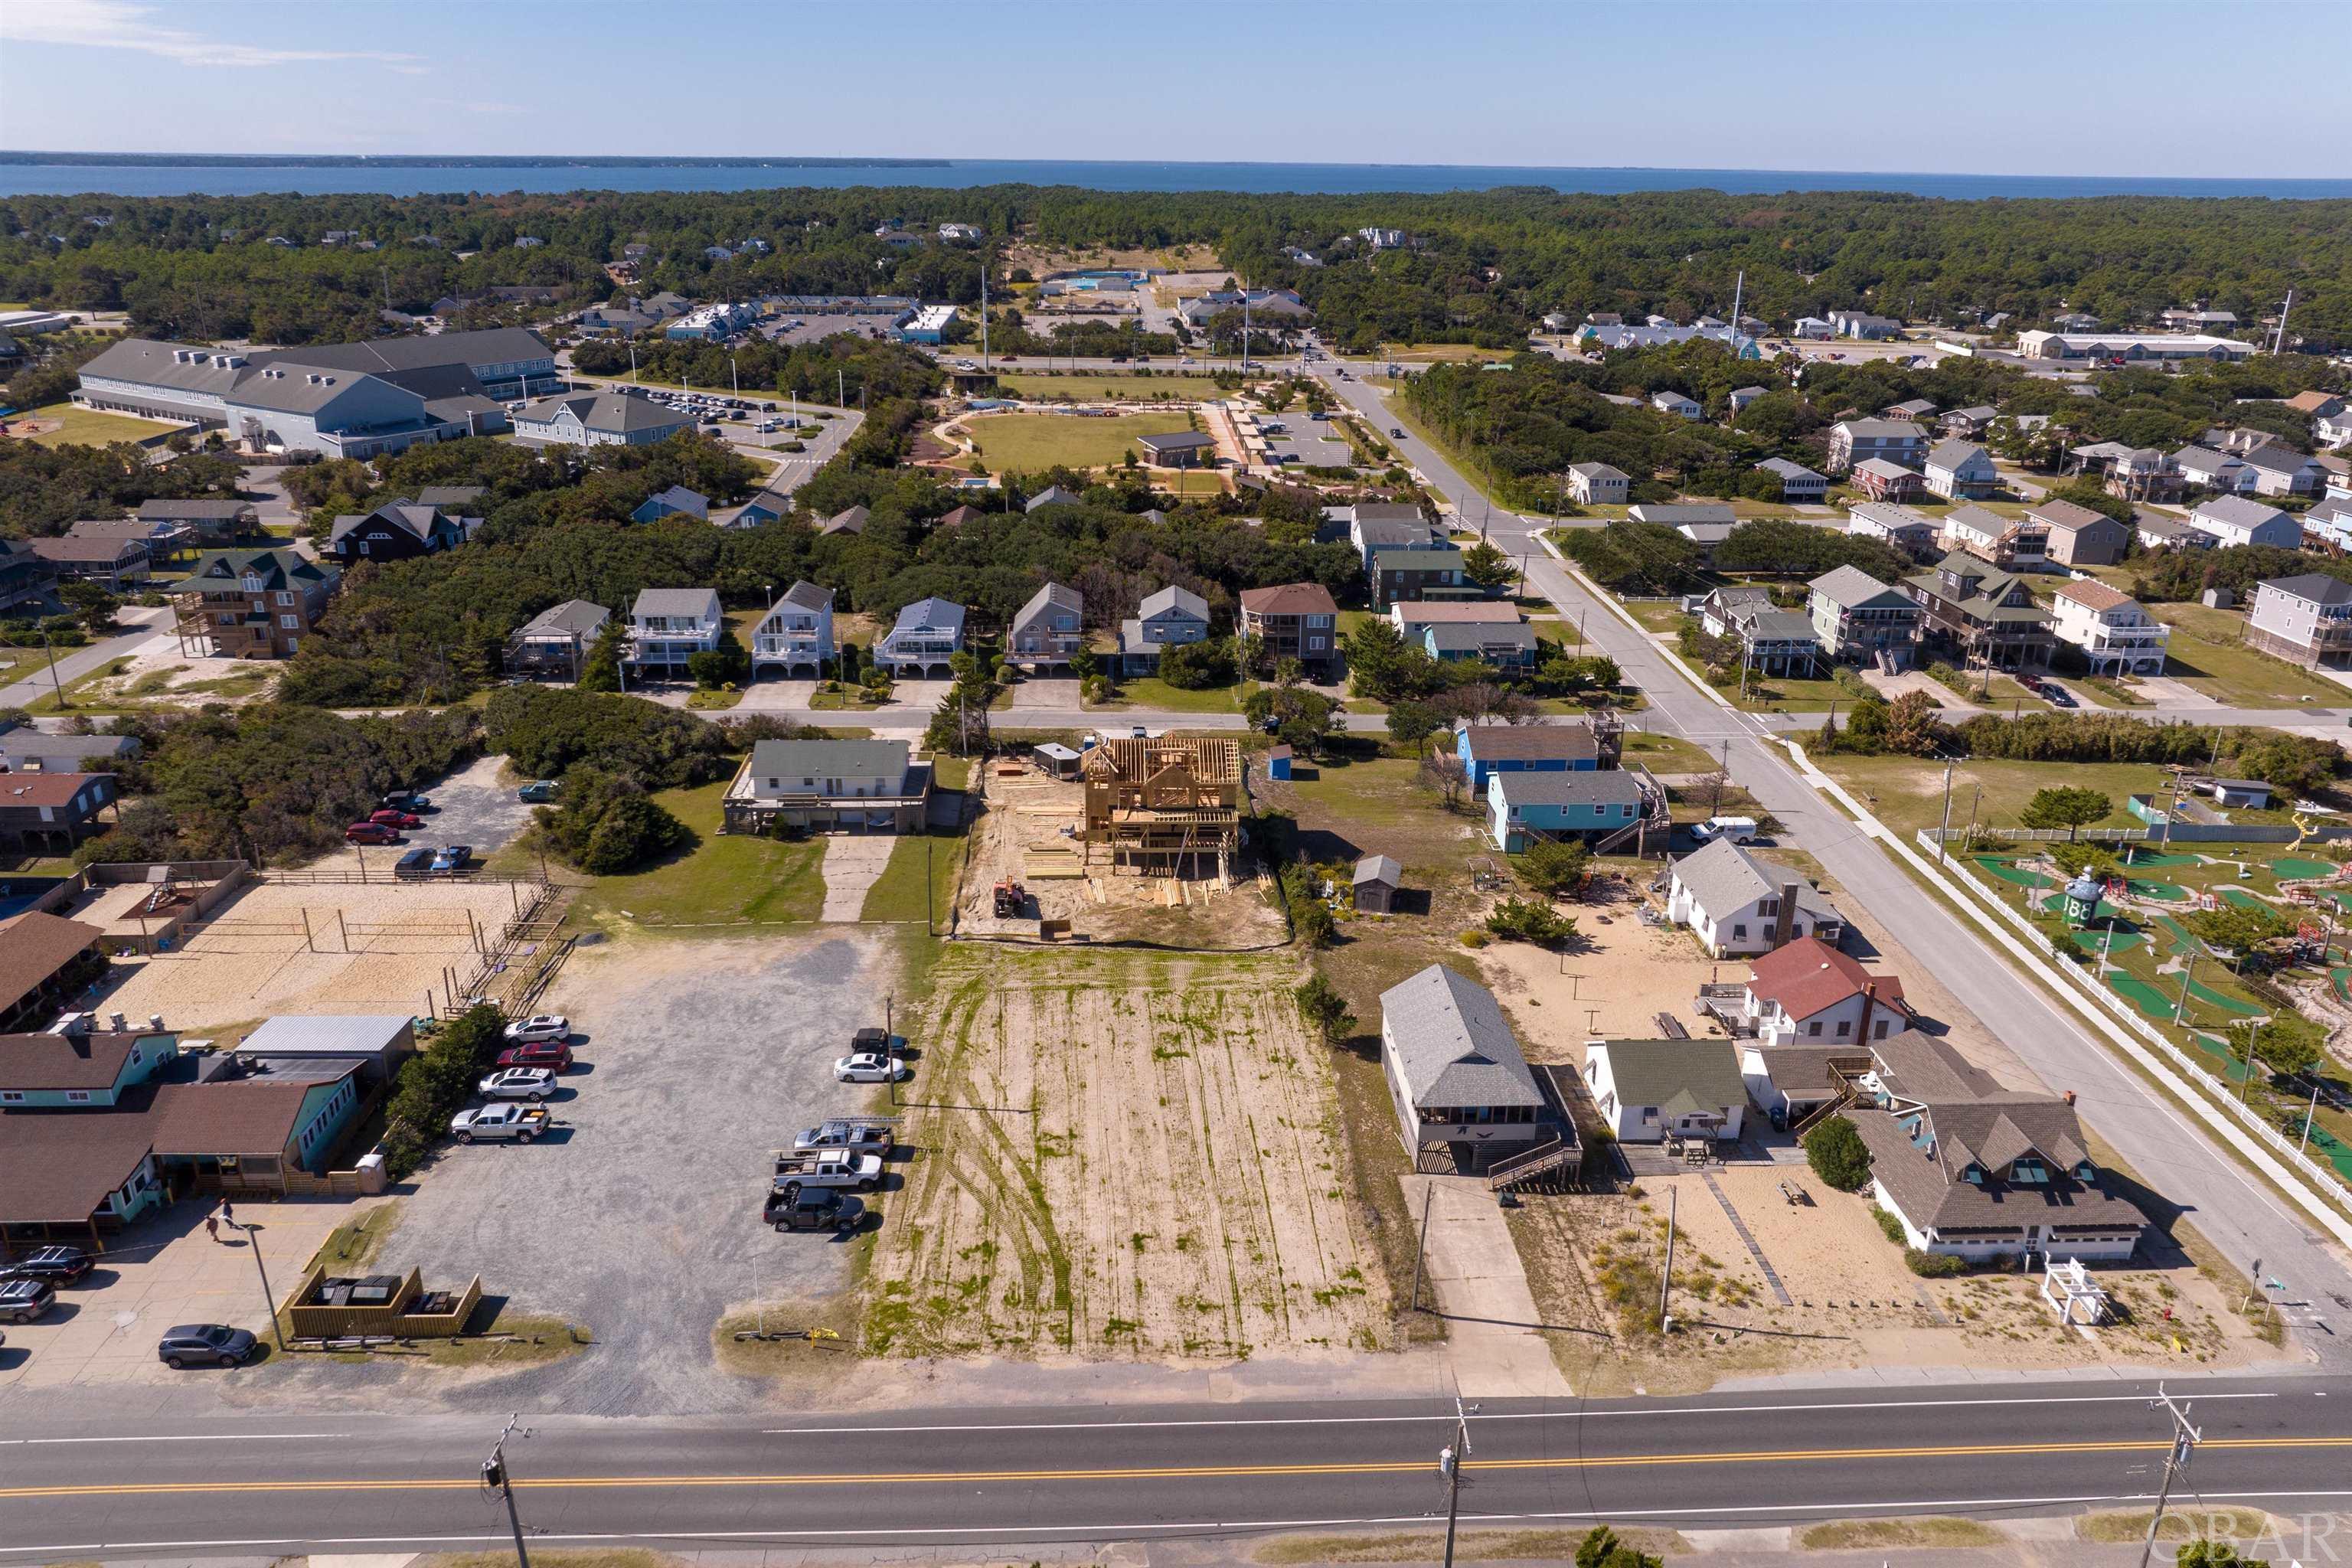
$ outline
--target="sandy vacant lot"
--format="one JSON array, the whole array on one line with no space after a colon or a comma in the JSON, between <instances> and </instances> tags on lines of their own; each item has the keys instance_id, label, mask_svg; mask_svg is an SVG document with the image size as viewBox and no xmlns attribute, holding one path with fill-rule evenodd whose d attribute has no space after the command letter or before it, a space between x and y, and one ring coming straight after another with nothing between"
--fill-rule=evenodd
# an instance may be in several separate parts
<instances>
[{"instance_id":1,"label":"sandy vacant lot","mask_svg":"<svg viewBox=\"0 0 2352 1568\"><path fill-rule=\"evenodd\" d=\"M1915 1277L1881 1231L1866 1199L1830 1190L1800 1165L1738 1165L1641 1182L1637 1194L1534 1196L1512 1221L1545 1321L1565 1331L1551 1336L1556 1356L1578 1387L1595 1393L1637 1383L1654 1392L1705 1386L1723 1378L1801 1367L1963 1366L2007 1370L2098 1363L2204 1370L2276 1357L2214 1283L2191 1268L2097 1269L2095 1276L2122 1310L2119 1321L2088 1335L2061 1327L2039 1297L2040 1276L1979 1273L1934 1281ZM1675 1316L1683 1328L1668 1341L1627 1320L1613 1294L1654 1309L1670 1188L1676 1215ZM1784 1180L1813 1200L1792 1207L1778 1190ZM1752 1252L1732 1224L1733 1210L1755 1241Z\"/></svg>"},{"instance_id":2,"label":"sandy vacant lot","mask_svg":"<svg viewBox=\"0 0 2352 1568\"><path fill-rule=\"evenodd\" d=\"M1290 957L1148 958L1105 952L1025 953L971 945L944 956L932 1003L909 1033L920 1055L904 1117L919 1152L887 1212L870 1275L866 1348L887 1353L971 1353L1225 1361L1254 1354L1381 1348L1374 1327L1389 1320L1374 1261L1339 1194L1331 1079L1323 1050L1306 1042L1287 991L1302 975Z\"/></svg>"},{"instance_id":3,"label":"sandy vacant lot","mask_svg":"<svg viewBox=\"0 0 2352 1568\"><path fill-rule=\"evenodd\" d=\"M1478 952L1478 964L1514 1019L1529 1060L1582 1067L1582 1043L1591 1038L1661 1038L1656 1015L1668 1012L1694 1035L1720 1032L1694 1008L1700 986L1712 981L1734 983L1747 979L1749 966L1742 960L1710 960L1686 931L1667 925L1643 925L1631 902L1561 908L1578 921L1580 942L1572 951L1557 952L1517 942L1499 942Z\"/></svg>"},{"instance_id":4,"label":"sandy vacant lot","mask_svg":"<svg viewBox=\"0 0 2352 1568\"><path fill-rule=\"evenodd\" d=\"M437 1002L446 996L445 970L455 970L461 985L480 962L475 941L494 942L513 916L519 891L508 883L446 880L414 883L292 884L264 879L242 890L170 952L114 963L111 989L93 1006L141 1017L159 1013L173 1029L194 1031L275 1014L423 1012L430 989Z\"/></svg>"}]
</instances>

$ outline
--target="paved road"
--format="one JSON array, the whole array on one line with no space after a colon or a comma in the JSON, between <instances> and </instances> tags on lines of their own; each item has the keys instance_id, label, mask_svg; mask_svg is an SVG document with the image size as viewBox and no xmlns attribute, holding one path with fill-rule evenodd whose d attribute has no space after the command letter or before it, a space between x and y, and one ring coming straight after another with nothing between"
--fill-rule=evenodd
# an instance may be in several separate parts
<instances>
[{"instance_id":1,"label":"paved road","mask_svg":"<svg viewBox=\"0 0 2352 1568\"><path fill-rule=\"evenodd\" d=\"M2352 1367L2352 1272L2342 1255L2125 1067L2110 1049L1979 941L1974 931L1936 901L1850 819L1803 781L1760 721L1722 708L1683 678L1652 640L1619 620L1536 545L1528 556L1530 583L1571 619L1582 616L1587 635L1652 700L1647 723L1727 756L1729 773L1789 829L1786 839L1811 852L1850 897L1865 908L2053 1090L2074 1090L2084 1116L2145 1182L2184 1208L2193 1224L2240 1268L2282 1277L2293 1296L2342 1326L2342 1331L2297 1331L2306 1348L2329 1366ZM1442 454L1410 435L1398 444L1449 497L1475 493ZM1496 511L1488 527L1496 545L1516 556L1543 522ZM1352 382L1336 389L1366 413L1377 411L1378 394Z\"/></svg>"},{"instance_id":2,"label":"paved road","mask_svg":"<svg viewBox=\"0 0 2352 1568\"><path fill-rule=\"evenodd\" d=\"M1017 1545L1243 1537L1283 1530L1442 1524L1446 1499L1435 1456L1453 1436L1450 1403L1381 1401L1334 1404L1007 1409L677 1422L525 1414L535 1431L509 1452L522 1521L542 1543L712 1547L857 1545L1009 1555ZM2060 1514L2151 1498L2170 1430L2141 1383L2103 1379L1939 1390L1815 1392L1610 1402L1487 1401L1473 1419L1462 1502L1465 1521L1569 1525L1592 1519L1722 1527L1900 1513ZM354 1411L184 1425L146 1416L12 1426L0 1443L0 1562L133 1552L160 1558L506 1546L504 1507L478 1482L496 1426L486 1419L408 1418ZM2352 1383L2274 1379L2179 1385L2204 1435L2193 1474L2201 1501L2255 1500L2280 1515L2339 1508L2352 1492Z\"/></svg>"},{"instance_id":3,"label":"paved road","mask_svg":"<svg viewBox=\"0 0 2352 1568\"><path fill-rule=\"evenodd\" d=\"M68 686L78 678L97 669L115 658L134 653L152 638L170 636L174 616L168 606L154 608L126 606L118 613L118 622L132 629L84 647L58 653L53 676L46 658L28 668L36 672L29 678L0 689L0 709L25 707L53 695L58 685Z\"/></svg>"}]
</instances>

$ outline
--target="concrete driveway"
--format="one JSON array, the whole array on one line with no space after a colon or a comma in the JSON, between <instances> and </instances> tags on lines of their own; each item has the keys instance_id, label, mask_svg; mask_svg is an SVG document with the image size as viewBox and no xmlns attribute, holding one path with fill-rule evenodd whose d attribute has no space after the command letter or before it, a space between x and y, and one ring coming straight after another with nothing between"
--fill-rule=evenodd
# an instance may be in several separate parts
<instances>
[{"instance_id":1,"label":"concrete driveway","mask_svg":"<svg viewBox=\"0 0 2352 1568\"><path fill-rule=\"evenodd\" d=\"M885 869L898 838L894 834L835 834L825 837L822 874L826 890L820 919L829 922L855 922L860 918L866 895Z\"/></svg>"},{"instance_id":2,"label":"concrete driveway","mask_svg":"<svg viewBox=\"0 0 2352 1568\"><path fill-rule=\"evenodd\" d=\"M416 1174L403 1220L383 1252L386 1267L417 1265L434 1280L482 1276L486 1292L590 1327L596 1345L567 1361L473 1384L451 1397L609 1415L737 1409L759 1398L757 1387L717 1370L709 1339L719 1318L759 1289L772 1299L805 1298L844 1287L853 1246L819 1235L777 1235L761 1222L771 1154L804 1125L866 1105L873 1091L834 1082L831 1065L860 1025L878 1024L891 968L887 934L838 930L815 937L701 940L637 935L578 952L546 1002L573 1019L577 1063L553 1102L554 1134L531 1145L448 1146ZM332 1367L318 1373L334 1387L399 1375L395 1369Z\"/></svg>"}]
</instances>

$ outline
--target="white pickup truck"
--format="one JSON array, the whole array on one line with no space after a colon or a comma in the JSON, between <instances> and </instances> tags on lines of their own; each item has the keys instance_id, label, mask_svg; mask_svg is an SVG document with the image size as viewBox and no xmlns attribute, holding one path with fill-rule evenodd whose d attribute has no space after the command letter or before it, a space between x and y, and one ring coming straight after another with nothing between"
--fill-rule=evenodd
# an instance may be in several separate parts
<instances>
[{"instance_id":1,"label":"white pickup truck","mask_svg":"<svg viewBox=\"0 0 2352 1568\"><path fill-rule=\"evenodd\" d=\"M823 1187L870 1192L881 1184L883 1163L879 1155L835 1151L803 1152L778 1151L774 1157L772 1191L790 1197L801 1189Z\"/></svg>"},{"instance_id":2,"label":"white pickup truck","mask_svg":"<svg viewBox=\"0 0 2352 1568\"><path fill-rule=\"evenodd\" d=\"M887 1119L833 1119L797 1133L793 1152L803 1154L829 1151L887 1157L895 1146L894 1124Z\"/></svg>"},{"instance_id":3,"label":"white pickup truck","mask_svg":"<svg viewBox=\"0 0 2352 1568\"><path fill-rule=\"evenodd\" d=\"M451 1120L450 1131L459 1143L470 1143L479 1141L511 1141L527 1143L547 1130L551 1115L544 1106L508 1101L460 1111Z\"/></svg>"}]
</instances>

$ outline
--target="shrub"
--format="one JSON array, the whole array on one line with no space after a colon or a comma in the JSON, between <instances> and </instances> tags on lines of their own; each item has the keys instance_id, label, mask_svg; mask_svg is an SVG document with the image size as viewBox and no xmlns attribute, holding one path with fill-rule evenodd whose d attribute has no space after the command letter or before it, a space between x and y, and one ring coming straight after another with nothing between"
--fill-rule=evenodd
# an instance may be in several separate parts
<instances>
[{"instance_id":1,"label":"shrub","mask_svg":"<svg viewBox=\"0 0 2352 1568\"><path fill-rule=\"evenodd\" d=\"M1543 904L1506 898L1487 917L1486 924L1487 931L1497 937L1545 945L1565 942L1576 937L1578 928L1574 920L1560 916Z\"/></svg>"},{"instance_id":2,"label":"shrub","mask_svg":"<svg viewBox=\"0 0 2352 1568\"><path fill-rule=\"evenodd\" d=\"M1810 1167L1819 1178L1839 1191L1856 1192L1870 1179L1870 1153L1856 1127L1846 1116L1832 1116L1805 1134L1802 1142Z\"/></svg>"},{"instance_id":3,"label":"shrub","mask_svg":"<svg viewBox=\"0 0 2352 1568\"><path fill-rule=\"evenodd\" d=\"M1907 1246L1907 1239L1901 1222L1891 1211L1882 1207L1874 1206L1872 1213L1879 1226L1889 1241L1900 1246Z\"/></svg>"},{"instance_id":4,"label":"shrub","mask_svg":"<svg viewBox=\"0 0 2352 1568\"><path fill-rule=\"evenodd\" d=\"M1481 949L1489 944L1490 939L1487 933L1484 931L1473 928L1462 931L1458 935L1458 940L1462 946L1475 950Z\"/></svg>"},{"instance_id":5,"label":"shrub","mask_svg":"<svg viewBox=\"0 0 2352 1568\"><path fill-rule=\"evenodd\" d=\"M1930 1253L1921 1249L1906 1247L1904 1255L1906 1265L1915 1275L1930 1279L1953 1277L1965 1272L1967 1265L1964 1259L1954 1256Z\"/></svg>"},{"instance_id":6,"label":"shrub","mask_svg":"<svg viewBox=\"0 0 2352 1568\"><path fill-rule=\"evenodd\" d=\"M485 1005L474 1007L446 1027L400 1067L387 1108L387 1128L383 1142L388 1174L396 1181L406 1176L421 1163L425 1152L445 1131L448 1119L471 1093L477 1081L493 1064L503 1043L504 1016L495 1006Z\"/></svg>"}]
</instances>

